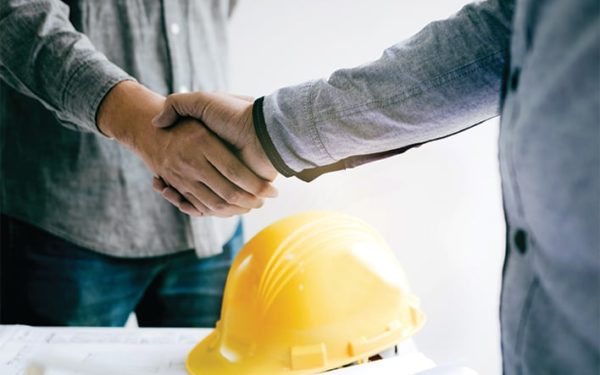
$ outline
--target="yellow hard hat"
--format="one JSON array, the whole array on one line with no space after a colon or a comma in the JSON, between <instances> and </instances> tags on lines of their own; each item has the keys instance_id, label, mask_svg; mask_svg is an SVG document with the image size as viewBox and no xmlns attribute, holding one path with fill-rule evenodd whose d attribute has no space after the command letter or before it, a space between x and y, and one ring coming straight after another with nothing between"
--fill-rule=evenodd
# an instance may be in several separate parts
<instances>
[{"instance_id":1,"label":"yellow hard hat","mask_svg":"<svg viewBox=\"0 0 600 375\"><path fill-rule=\"evenodd\" d=\"M399 262L380 236L364 222L349 216L330 212L309 212L288 217L265 228L246 244L234 261L228 275L220 319L214 331L197 345L188 356L186 366L191 375L217 374L221 375L238 374L263 375L276 374L313 374L365 359L390 347L415 333L424 324L424 317L418 306L418 301L410 292Z\"/></svg>"}]
</instances>

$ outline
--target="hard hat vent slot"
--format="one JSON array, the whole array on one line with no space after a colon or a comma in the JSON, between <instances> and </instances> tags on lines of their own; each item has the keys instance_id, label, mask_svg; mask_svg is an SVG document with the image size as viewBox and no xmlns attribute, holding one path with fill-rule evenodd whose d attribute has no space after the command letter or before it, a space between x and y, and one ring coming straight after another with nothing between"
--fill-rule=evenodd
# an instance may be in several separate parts
<instances>
[{"instance_id":1,"label":"hard hat vent slot","mask_svg":"<svg viewBox=\"0 0 600 375\"><path fill-rule=\"evenodd\" d=\"M291 348L291 366L293 370L298 370L314 368L320 368L326 366L327 358L326 347L324 343L306 346L296 346Z\"/></svg>"},{"instance_id":2,"label":"hard hat vent slot","mask_svg":"<svg viewBox=\"0 0 600 375\"><path fill-rule=\"evenodd\" d=\"M393 342L395 338L399 337L399 334L402 328L402 325L400 321L395 320L388 325L386 331L376 336L369 338L362 337L358 339L351 341L348 346L349 354L352 356L358 356L364 353L370 352L379 348L387 346L386 344Z\"/></svg>"}]
</instances>

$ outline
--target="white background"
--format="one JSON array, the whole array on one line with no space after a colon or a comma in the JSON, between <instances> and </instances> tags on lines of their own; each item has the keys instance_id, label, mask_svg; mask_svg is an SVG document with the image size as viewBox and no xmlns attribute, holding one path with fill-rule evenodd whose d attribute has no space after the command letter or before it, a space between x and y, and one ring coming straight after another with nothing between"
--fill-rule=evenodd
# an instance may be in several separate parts
<instances>
[{"instance_id":1,"label":"white background","mask_svg":"<svg viewBox=\"0 0 600 375\"><path fill-rule=\"evenodd\" d=\"M267 203L264 208L246 216L247 239L274 220L307 209L333 209L360 217L378 229L396 252L406 270L414 292L420 297L428 322L415 339L422 351L439 363L465 363L484 375L501 374L498 313L498 304L504 244L504 227L501 210L501 199L497 160L497 121L492 121L449 139L429 144L400 156L353 170L324 176L309 184L293 179L279 178L276 184L280 191L280 197ZM432 20L445 18L460 9L466 1L319 0L242 0L232 20L232 91L257 96L268 94L279 87L329 75L334 69L353 66L379 58L384 48L410 36Z\"/></svg>"}]
</instances>

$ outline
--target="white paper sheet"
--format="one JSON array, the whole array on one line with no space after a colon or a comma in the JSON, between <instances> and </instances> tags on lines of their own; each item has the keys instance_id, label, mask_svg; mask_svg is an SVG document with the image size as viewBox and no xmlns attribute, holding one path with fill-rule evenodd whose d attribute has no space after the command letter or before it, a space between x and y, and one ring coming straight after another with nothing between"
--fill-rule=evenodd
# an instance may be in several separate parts
<instances>
[{"instance_id":1,"label":"white paper sheet","mask_svg":"<svg viewBox=\"0 0 600 375\"><path fill-rule=\"evenodd\" d=\"M148 374L171 375L181 375L186 374L184 363L187 354L195 344L209 333L210 329L136 329L114 328L37 328L25 326L0 326L0 375L36 375L40 373L45 375L74 374L90 375L95 374L135 375Z\"/></svg>"},{"instance_id":2,"label":"white paper sheet","mask_svg":"<svg viewBox=\"0 0 600 375\"><path fill-rule=\"evenodd\" d=\"M211 329L172 329L90 328L46 328L23 326L0 326L0 375L149 375L186 375L184 364L185 358L194 345L209 333ZM399 356L363 365L336 370L328 373L332 375L386 374L403 375L413 374L433 367L433 362L419 352L410 340L399 346Z\"/></svg>"}]
</instances>

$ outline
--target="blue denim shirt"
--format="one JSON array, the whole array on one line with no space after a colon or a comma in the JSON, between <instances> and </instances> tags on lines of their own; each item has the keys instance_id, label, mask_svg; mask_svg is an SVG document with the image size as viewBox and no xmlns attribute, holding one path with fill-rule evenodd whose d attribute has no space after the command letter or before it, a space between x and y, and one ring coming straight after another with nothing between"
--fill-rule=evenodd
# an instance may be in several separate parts
<instances>
[{"instance_id":1,"label":"blue denim shirt","mask_svg":"<svg viewBox=\"0 0 600 375\"><path fill-rule=\"evenodd\" d=\"M402 152L420 144L447 136L501 114L500 161L507 229L507 249L504 269L501 308L502 345L505 374L599 374L600 370L600 3L596 0L491 0L466 6L452 18L430 24L412 38L387 49L379 60L353 69L339 70L326 80L318 80L278 90L255 104L255 128L272 161L282 173L310 180L322 173L349 167Z\"/></svg>"},{"instance_id":2,"label":"blue denim shirt","mask_svg":"<svg viewBox=\"0 0 600 375\"><path fill-rule=\"evenodd\" d=\"M198 237L205 242L204 253L219 252L222 244L214 244L217 232L223 224L221 219L203 218L196 220L195 231L191 230L190 221L151 189L151 175L138 157L115 142L98 134L95 123L96 112L103 97L118 81L133 78L160 94L189 90L223 90L227 83L227 22L234 5L228 0L185 0L169 1L147 0L72 0L68 5L57 0L3 0L0 4L0 161L1 168L0 205L2 213L26 221L78 245L112 255L131 257L159 255L192 248Z\"/></svg>"}]
</instances>

